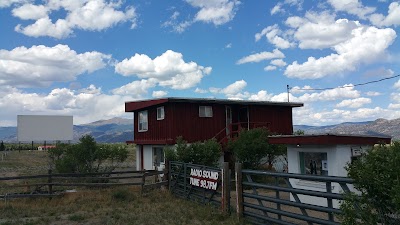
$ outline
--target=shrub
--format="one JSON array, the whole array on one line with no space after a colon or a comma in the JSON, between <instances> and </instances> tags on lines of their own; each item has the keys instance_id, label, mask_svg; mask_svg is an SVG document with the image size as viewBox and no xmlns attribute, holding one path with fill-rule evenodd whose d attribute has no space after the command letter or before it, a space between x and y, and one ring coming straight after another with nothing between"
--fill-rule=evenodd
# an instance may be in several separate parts
<instances>
[{"instance_id":1,"label":"shrub","mask_svg":"<svg viewBox=\"0 0 400 225\"><path fill-rule=\"evenodd\" d=\"M243 163L243 168L250 169L259 169L263 163L260 159L265 159L271 168L273 162L276 157L280 155L285 154L286 147L282 145L275 145L269 144L268 140L269 132L266 128L256 128L249 130L243 130L239 133L239 137L235 140L231 140L228 144L228 149L232 151L235 156L237 161Z\"/></svg>"},{"instance_id":2,"label":"shrub","mask_svg":"<svg viewBox=\"0 0 400 225\"><path fill-rule=\"evenodd\" d=\"M400 142L395 142L389 146L382 145L369 151L359 159L351 163L347 168L349 177L354 179L354 187L361 192L359 195L352 193L347 195L345 200L341 206L343 213L343 224L400 224L400 180L399 176L400 172Z\"/></svg>"},{"instance_id":3,"label":"shrub","mask_svg":"<svg viewBox=\"0 0 400 225\"><path fill-rule=\"evenodd\" d=\"M80 137L80 143L72 145L64 144L58 144L56 148L49 149L49 156L53 161L58 172L65 173L85 173L105 171L112 171L115 167L117 162L123 162L128 156L128 152L125 146L119 146L107 144L98 145L92 136L88 135ZM104 166L106 161L108 166Z\"/></svg>"},{"instance_id":4,"label":"shrub","mask_svg":"<svg viewBox=\"0 0 400 225\"><path fill-rule=\"evenodd\" d=\"M174 148L170 147L165 147L165 155L168 160L175 160L183 162L203 165L210 166L217 166L220 157L222 153L220 144L214 139L207 140L203 142L196 142L189 145L182 137L178 137Z\"/></svg>"}]
</instances>

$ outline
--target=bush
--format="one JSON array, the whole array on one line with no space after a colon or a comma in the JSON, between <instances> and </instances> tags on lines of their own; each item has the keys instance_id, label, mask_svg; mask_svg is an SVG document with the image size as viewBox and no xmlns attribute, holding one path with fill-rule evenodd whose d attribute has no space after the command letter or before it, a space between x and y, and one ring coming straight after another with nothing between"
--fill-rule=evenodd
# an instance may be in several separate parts
<instances>
[{"instance_id":1,"label":"bush","mask_svg":"<svg viewBox=\"0 0 400 225\"><path fill-rule=\"evenodd\" d=\"M237 161L243 163L243 168L250 169L260 169L261 165L263 164L262 159L266 159L270 167L272 167L272 163L276 157L286 153L286 147L282 145L273 145L268 143L268 137L270 134L268 130L264 128L256 128L249 130L243 130L239 133L239 137L235 140L231 140L228 144L228 149L232 151L235 156Z\"/></svg>"},{"instance_id":2,"label":"bush","mask_svg":"<svg viewBox=\"0 0 400 225\"><path fill-rule=\"evenodd\" d=\"M220 157L222 153L220 144L214 139L207 140L203 142L196 142L189 145L182 137L178 137L176 143L175 148L169 147L164 148L165 152L166 159L173 161L174 160L183 162L196 164L210 166L217 166Z\"/></svg>"},{"instance_id":3,"label":"bush","mask_svg":"<svg viewBox=\"0 0 400 225\"><path fill-rule=\"evenodd\" d=\"M125 161L128 156L128 152L125 146L119 146L107 144L98 145L92 136L88 135L80 137L80 143L72 145L66 144L58 144L56 148L50 149L48 150L50 158L52 159L58 172L65 173L85 173L105 171L110 171L114 169L116 165L115 163ZM107 160L107 166L104 165Z\"/></svg>"},{"instance_id":4,"label":"bush","mask_svg":"<svg viewBox=\"0 0 400 225\"><path fill-rule=\"evenodd\" d=\"M343 224L400 224L400 180L399 176L400 172L400 142L395 142L389 146L379 146L369 151L359 159L355 161L347 167L349 177L354 179L354 187L360 191L359 197L353 193L347 195L345 200L341 206L343 213Z\"/></svg>"}]
</instances>

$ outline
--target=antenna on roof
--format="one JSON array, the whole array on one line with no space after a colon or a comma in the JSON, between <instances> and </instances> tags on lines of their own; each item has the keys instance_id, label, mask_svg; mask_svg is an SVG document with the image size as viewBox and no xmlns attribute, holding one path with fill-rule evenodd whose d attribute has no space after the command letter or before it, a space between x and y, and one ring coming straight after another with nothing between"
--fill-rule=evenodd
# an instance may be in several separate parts
<instances>
[{"instance_id":1,"label":"antenna on roof","mask_svg":"<svg viewBox=\"0 0 400 225\"><path fill-rule=\"evenodd\" d=\"M289 89L290 91L289 85L287 85L287 100L289 103Z\"/></svg>"}]
</instances>

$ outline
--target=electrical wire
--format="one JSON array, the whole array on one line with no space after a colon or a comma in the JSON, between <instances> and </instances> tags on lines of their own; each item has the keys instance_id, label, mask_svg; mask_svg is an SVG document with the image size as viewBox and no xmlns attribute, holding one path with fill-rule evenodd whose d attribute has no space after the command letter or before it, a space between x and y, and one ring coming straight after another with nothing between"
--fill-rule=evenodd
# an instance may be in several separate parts
<instances>
[{"instance_id":1,"label":"electrical wire","mask_svg":"<svg viewBox=\"0 0 400 225\"><path fill-rule=\"evenodd\" d=\"M295 88L295 90L313 91L317 91L330 90L334 89L341 88L353 87L366 85L368 84L380 82L386 80L392 79L398 77L400 77L400 74L390 77L379 79L380 80L371 81L363 83L356 84L352 85L347 85L331 88ZM293 89L293 87L289 88L292 89Z\"/></svg>"}]
</instances>

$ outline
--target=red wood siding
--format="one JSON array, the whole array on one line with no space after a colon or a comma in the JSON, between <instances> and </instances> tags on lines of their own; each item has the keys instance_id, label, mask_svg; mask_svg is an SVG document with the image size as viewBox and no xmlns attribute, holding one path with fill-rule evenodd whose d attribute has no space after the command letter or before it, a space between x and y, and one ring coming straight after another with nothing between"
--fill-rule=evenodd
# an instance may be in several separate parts
<instances>
[{"instance_id":1,"label":"red wood siding","mask_svg":"<svg viewBox=\"0 0 400 225\"><path fill-rule=\"evenodd\" d=\"M257 122L264 123L270 123L269 128L270 131L277 134L293 134L292 111L292 107L271 106L265 107L267 106L258 106L254 105L249 107L249 112L250 122L259 123Z\"/></svg>"},{"instance_id":2,"label":"red wood siding","mask_svg":"<svg viewBox=\"0 0 400 225\"><path fill-rule=\"evenodd\" d=\"M176 137L181 136L189 142L193 142L201 140L206 140L212 138L220 131L225 128L225 105L208 104L172 103L171 108L173 116L173 120L170 124L171 130L171 138L176 139ZM213 117L199 117L199 105L206 106L212 106Z\"/></svg>"}]
</instances>

